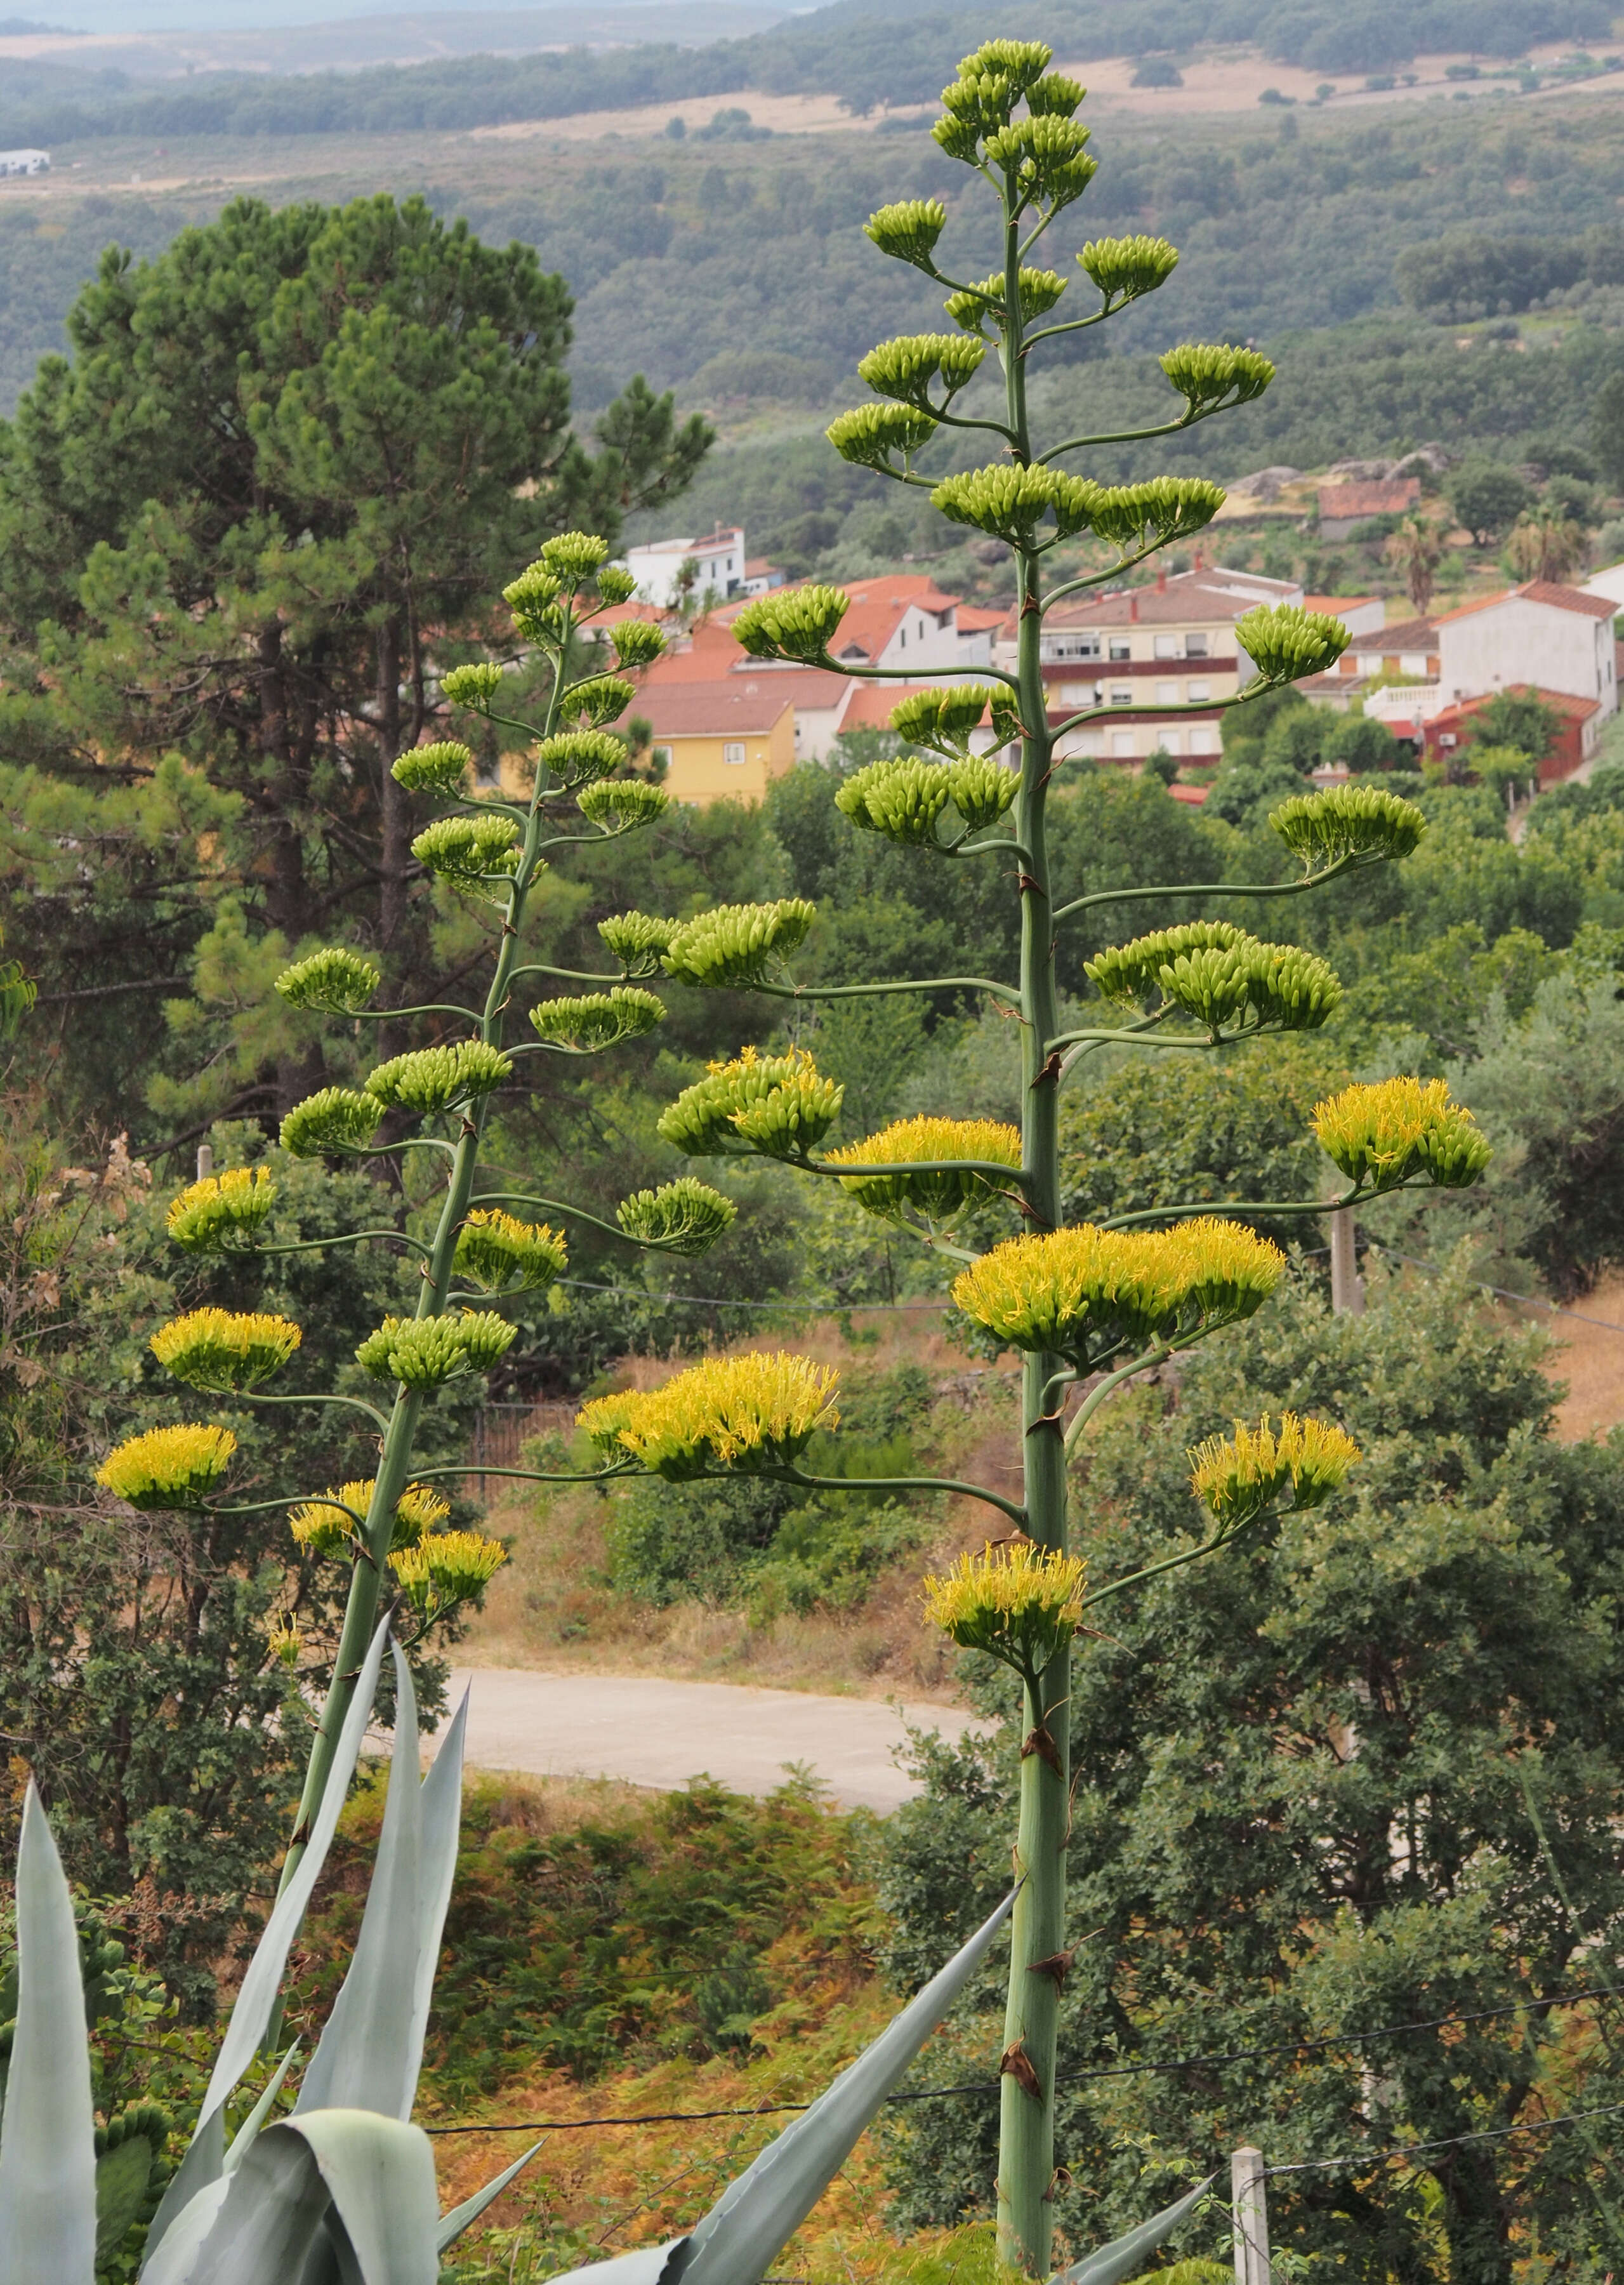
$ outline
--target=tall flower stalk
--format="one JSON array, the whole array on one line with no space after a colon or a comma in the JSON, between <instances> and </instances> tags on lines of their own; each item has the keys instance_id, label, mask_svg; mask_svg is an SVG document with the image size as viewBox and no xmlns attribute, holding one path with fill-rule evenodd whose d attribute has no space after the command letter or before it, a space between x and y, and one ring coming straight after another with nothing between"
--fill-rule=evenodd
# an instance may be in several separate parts
<instances>
[{"instance_id":1,"label":"tall flower stalk","mask_svg":"<svg viewBox=\"0 0 1624 2285\"><path fill-rule=\"evenodd\" d=\"M1070 594L1111 581L1212 520L1224 494L1196 478L1102 485L1070 464L1125 436L1081 434L1040 448L1028 411L1028 372L1044 343L1106 321L1165 283L1179 256L1162 239L1093 239L1076 256L1081 284L1028 259L1094 173L1078 86L1037 43L992 40L962 63L932 134L998 204L1002 261L992 277L965 283L938 264L949 213L934 199L883 207L866 225L872 242L941 285L952 331L883 342L859 366L875 400L836 420L828 436L846 460L929 491L943 516L1004 542L1016 567L1015 667L901 700L891 720L914 752L856 773L830 794L851 825L918 850L922 862L992 862L1021 907L1019 970L820 986L794 970L817 917L805 899L714 908L684 923L632 911L600 924L614 970L569 975L523 959L527 899L553 848L654 824L664 794L621 774L627 749L611 732L663 639L636 616L609 626L613 661L583 632L632 591L598 539L567 534L506 591L519 642L549 665L542 718L508 712L510 678L494 662L447 674L446 698L525 740L536 776L528 805L468 795L469 750L448 742L402 754L396 779L443 807L412 845L432 874L501 915L482 1005L383 1011L435 1027L434 1043L380 1064L359 1090L327 1087L287 1114L281 1140L297 1155L428 1154L443 1182L432 1238L408 1238L422 1274L415 1313L381 1324L358 1355L391 1393L387 1411L347 1395L274 1396L256 1386L297 1355L296 1326L200 1310L159 1335L164 1362L184 1380L260 1402L357 1403L380 1438L371 1482L289 1493L299 1543L351 1567L341 1634L282 1878L287 1887L324 1804L384 1596L425 1628L482 1585L502 1551L477 1535L437 1531L431 1480L458 1469L412 1467L416 1430L429 1390L496 1361L514 1337L502 1297L546 1285L565 1266L572 1205L478 1183L491 1103L523 1056L598 1054L658 1023L667 988L749 990L811 1015L824 1000L947 990L989 998L1018 1020L1023 1057L1019 1127L942 1112L826 1150L843 1095L805 1044L745 1048L683 1091L659 1122L663 1138L687 1158L763 1157L828 1182L958 1266L953 1297L969 1322L1022 1356L1022 1497L945 1479L820 1479L804 1464L812 1436L838 1424L836 1378L790 1354L706 1361L654 1389L598 1399L580 1417L600 1463L576 1480L649 1475L677 1482L749 1472L816 1489L956 1490L992 1510L1000 1535L928 1590L930 1614L953 1638L1004 1661L1020 1682L1023 1737L996 2200L1004 2258L1035 2276L1047 2271L1063 2155L1054 2147L1058 2013L1071 1950L1066 1914L1070 1642L1093 1605L1333 1492L1357 1456L1335 1424L1267 1420L1192 1455L1192 1532L1155 1565L1092 1587L1069 1543L1067 1458L1102 1403L1131 1378L1264 1306L1286 1265L1246 1217L1325 1212L1324 1198L1149 1211L1066 1228L1061 1212L1058 1101L1100 1044L1198 1053L1325 1023L1341 990L1324 962L1214 917L1125 939L1087 964L1099 1014L1069 1027L1061 1017L1055 953L1066 923L1173 893L1163 888L1073 895L1050 866L1047 804L1098 705L1051 718L1041 673L1044 614ZM1438 1081L1349 1088L1316 1114L1316 1135L1347 1181L1338 1206L1395 1189L1473 1182L1488 1154L1471 1117ZM1411 804L1357 785L1286 802L1270 821L1303 868L1296 880L1177 890L1214 899L1291 898L1414 849L1424 821ZM103 1480L141 1505L198 1505L221 1497L230 1442L204 1424L121 1447ZM834 656L846 594L815 585L763 596L733 621L748 653L876 679ZM686 1173L622 1202L609 1235L652 1250L694 1254L726 1233L735 1209L715 1188ZM1232 705L1327 668L1347 641L1340 623L1296 608L1257 609L1236 629L1252 678ZM1274 370L1251 349L1184 344L1160 360L1181 408L1134 440L1179 433L1261 392ZM260 1177L235 1169L176 1201L172 1235L197 1251L274 1245L274 1202ZM294 1005L366 1018L380 976L359 954L333 947L298 962L279 982ZM990 464L933 480L914 463L945 428L992 440ZM1045 586L1050 551L1087 536L1101 567ZM531 1007L529 1040L513 1040L522 987L537 978L577 988ZM977 1253L963 1220L1002 1212L1010 1235ZM1074 284L1093 301L1085 316L1043 323ZM386 1110L417 1131L377 1145Z\"/></svg>"}]
</instances>

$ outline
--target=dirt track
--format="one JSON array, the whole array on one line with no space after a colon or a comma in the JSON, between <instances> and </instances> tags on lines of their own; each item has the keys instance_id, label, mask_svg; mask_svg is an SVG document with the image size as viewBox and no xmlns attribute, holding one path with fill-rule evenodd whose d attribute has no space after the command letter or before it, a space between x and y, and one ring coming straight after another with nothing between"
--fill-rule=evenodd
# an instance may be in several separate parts
<instances>
[{"instance_id":1,"label":"dirt track","mask_svg":"<svg viewBox=\"0 0 1624 2285\"><path fill-rule=\"evenodd\" d=\"M903 1704L709 1683L482 1668L452 1676L452 1701L471 1684L467 1757L474 1766L550 1776L607 1776L659 1789L679 1788L702 1771L737 1791L762 1796L783 1782L786 1763L808 1763L843 1806L889 1811L917 1789L891 1757L907 1725L933 1729L955 1740L971 1718L960 1709L939 1704Z\"/></svg>"}]
</instances>

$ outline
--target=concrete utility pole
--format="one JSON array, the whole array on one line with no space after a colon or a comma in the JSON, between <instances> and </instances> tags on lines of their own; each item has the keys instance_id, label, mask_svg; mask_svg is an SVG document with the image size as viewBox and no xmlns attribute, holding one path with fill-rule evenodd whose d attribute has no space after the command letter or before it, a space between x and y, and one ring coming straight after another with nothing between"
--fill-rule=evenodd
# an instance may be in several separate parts
<instances>
[{"instance_id":1,"label":"concrete utility pole","mask_svg":"<svg viewBox=\"0 0 1624 2285\"><path fill-rule=\"evenodd\" d=\"M1365 1307L1362 1283L1357 1273L1354 1218L1352 1207L1334 1209L1328 1216L1333 1311L1361 1315Z\"/></svg>"},{"instance_id":2,"label":"concrete utility pole","mask_svg":"<svg viewBox=\"0 0 1624 2285\"><path fill-rule=\"evenodd\" d=\"M1270 2262L1267 2228L1265 2163L1260 2150L1245 2145L1231 2154L1231 2200L1236 2285L1270 2285Z\"/></svg>"},{"instance_id":3,"label":"concrete utility pole","mask_svg":"<svg viewBox=\"0 0 1624 2285\"><path fill-rule=\"evenodd\" d=\"M213 1147L208 1142L202 1142L198 1147L196 1159L196 1179L200 1182L212 1174L214 1163Z\"/></svg>"}]
</instances>

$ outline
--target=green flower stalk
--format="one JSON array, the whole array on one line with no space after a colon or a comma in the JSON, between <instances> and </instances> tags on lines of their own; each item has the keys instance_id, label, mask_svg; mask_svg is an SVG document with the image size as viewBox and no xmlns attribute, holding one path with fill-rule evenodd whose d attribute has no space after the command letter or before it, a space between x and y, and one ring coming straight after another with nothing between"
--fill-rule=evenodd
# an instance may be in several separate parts
<instances>
[{"instance_id":1,"label":"green flower stalk","mask_svg":"<svg viewBox=\"0 0 1624 2285\"><path fill-rule=\"evenodd\" d=\"M1132 909L1151 890L1073 896L1054 873L1047 814L1050 794L1087 725L1144 711L1090 703L1056 720L1041 665L1045 613L1207 526L1224 503L1222 488L1195 475L1118 482L1083 456L1124 437L1038 438L1028 393L1046 346L1153 294L1180 260L1161 237L1094 238L1045 267L1040 242L1087 191L1096 165L1079 111L1084 92L1039 42L996 38L962 60L931 135L994 200L1001 257L992 275L968 279L951 261L954 200L905 200L880 208L866 227L873 247L938 282L952 330L887 339L858 368L877 399L837 417L828 438L848 464L919 488L948 522L1002 542L1015 557L1016 653L1011 667L906 697L892 726L917 751L856 771L833 794L846 821L939 863L1001 849L1022 919L1017 976L928 978L828 986L773 971L807 937L812 914L777 905L711 915L673 932L657 955L678 985L765 990L813 1008L823 993L982 992L1018 1019L1023 1058L1020 1129L949 1118L912 1119L818 1155L842 1103L804 1044L773 1053L750 1047L686 1088L659 1122L663 1138L692 1158L758 1152L841 1184L866 1207L966 1262L952 1290L967 1317L1023 1359L1021 1500L973 1486L1017 1531L930 1584L931 1616L953 1639L1001 1659L1020 1675L1024 1719L997 2189L1000 2258L1036 2279L1047 2275L1063 2152L1054 2140L1058 1991L1051 1963L1067 1951L1068 1728L1046 1718L1068 1703L1070 1645L1082 1610L1082 1565L1071 1548L1067 1459L1099 1405L1138 1371L1264 1307L1287 1265L1236 1209L1183 1218L1152 1208L1114 1227L1062 1223L1058 1137L1059 1091L1085 1079L1094 1046L1200 1051L1326 1023L1342 989L1325 962L1289 943L1265 942L1217 914L1134 937ZM1387 1187L1475 1181L1487 1154L1468 1113L1415 1082L1322 1104L1315 1132L1361 1197ZM1335 1426L1289 1420L1197 1455L1195 1491L1217 1528L1168 1560L1210 1555L1263 1505L1320 1498L1357 1457ZM1303 867L1300 880L1255 884L1269 896L1313 891L1343 873L1408 855L1424 828L1413 805L1362 787L1288 801L1271 821ZM617 1394L588 1408L582 1424L607 1464L673 1476L760 1464L709 1429L703 1387L680 1376L655 1394ZM883 681L885 671L839 654L844 593L816 585L762 597L737 615L734 630L749 654ZM1348 641L1341 621L1301 609L1258 607L1236 622L1243 688L1234 705L1332 666ZM1243 346L1182 342L1160 358L1177 410L1139 439L1185 430L1258 397L1276 378L1269 359ZM1079 1027L1063 1030L1055 973L1060 930L1083 909L1117 941L1087 964L1099 1002ZM939 1226L970 1207L1009 1215L1016 1233L978 1255L944 1240ZM655 923L628 915L610 941L631 977L655 956ZM984 466L944 467L938 431L945 424L990 432ZM1257 1211L1319 1212L1307 1201L1259 1202ZM1068 1417L1068 1389L1088 1388Z\"/></svg>"}]
</instances>

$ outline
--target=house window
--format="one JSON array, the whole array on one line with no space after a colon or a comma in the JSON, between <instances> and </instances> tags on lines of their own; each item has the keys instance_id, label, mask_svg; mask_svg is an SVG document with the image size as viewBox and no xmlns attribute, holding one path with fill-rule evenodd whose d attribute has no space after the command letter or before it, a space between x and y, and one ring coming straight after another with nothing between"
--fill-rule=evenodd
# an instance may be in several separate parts
<instances>
[{"instance_id":1,"label":"house window","mask_svg":"<svg viewBox=\"0 0 1624 2285\"><path fill-rule=\"evenodd\" d=\"M1109 656L1111 663L1123 663L1128 661L1132 656L1129 640L1126 637L1112 637L1110 643Z\"/></svg>"},{"instance_id":2,"label":"house window","mask_svg":"<svg viewBox=\"0 0 1624 2285\"><path fill-rule=\"evenodd\" d=\"M1134 694L1131 687L1116 686L1110 688L1109 702L1112 706L1127 706L1133 704Z\"/></svg>"},{"instance_id":3,"label":"house window","mask_svg":"<svg viewBox=\"0 0 1624 2285\"><path fill-rule=\"evenodd\" d=\"M1049 656L1056 662L1069 659L1096 660L1102 656L1101 639L1097 633L1086 633L1077 635L1056 637L1053 641Z\"/></svg>"},{"instance_id":4,"label":"house window","mask_svg":"<svg viewBox=\"0 0 1624 2285\"><path fill-rule=\"evenodd\" d=\"M900 630L899 641L899 648L906 648L907 640L907 632L906 625Z\"/></svg>"},{"instance_id":5,"label":"house window","mask_svg":"<svg viewBox=\"0 0 1624 2285\"><path fill-rule=\"evenodd\" d=\"M1157 634L1154 640L1154 656L1159 660L1173 660L1180 656L1177 637L1171 634Z\"/></svg>"},{"instance_id":6,"label":"house window","mask_svg":"<svg viewBox=\"0 0 1624 2285\"><path fill-rule=\"evenodd\" d=\"M1179 690L1176 682L1170 680L1158 680L1156 685L1156 701L1158 705L1173 705L1179 703Z\"/></svg>"},{"instance_id":7,"label":"house window","mask_svg":"<svg viewBox=\"0 0 1624 2285\"><path fill-rule=\"evenodd\" d=\"M1060 684L1058 694L1061 703L1070 704L1087 704L1094 703L1098 695L1098 686L1092 682L1067 681Z\"/></svg>"},{"instance_id":8,"label":"house window","mask_svg":"<svg viewBox=\"0 0 1624 2285\"><path fill-rule=\"evenodd\" d=\"M1208 636L1204 632L1188 633L1185 639L1185 656L1191 658L1206 658L1209 655Z\"/></svg>"},{"instance_id":9,"label":"house window","mask_svg":"<svg viewBox=\"0 0 1624 2285\"><path fill-rule=\"evenodd\" d=\"M743 766L746 759L746 749L743 742L725 742L723 751L724 764L729 766Z\"/></svg>"},{"instance_id":10,"label":"house window","mask_svg":"<svg viewBox=\"0 0 1624 2285\"><path fill-rule=\"evenodd\" d=\"M1210 755L1218 750L1215 734L1210 727L1196 726L1189 733L1189 750L1192 755Z\"/></svg>"},{"instance_id":11,"label":"house window","mask_svg":"<svg viewBox=\"0 0 1624 2285\"><path fill-rule=\"evenodd\" d=\"M1186 686L1187 703L1195 703L1208 702L1211 693L1211 684L1204 680L1189 680Z\"/></svg>"},{"instance_id":12,"label":"house window","mask_svg":"<svg viewBox=\"0 0 1624 2285\"><path fill-rule=\"evenodd\" d=\"M1080 734L1075 750L1085 756L1101 756L1103 750L1102 734L1098 730L1087 730Z\"/></svg>"},{"instance_id":13,"label":"house window","mask_svg":"<svg viewBox=\"0 0 1624 2285\"><path fill-rule=\"evenodd\" d=\"M1129 730L1111 734L1111 753L1114 758L1134 758L1135 745L1134 734Z\"/></svg>"},{"instance_id":14,"label":"house window","mask_svg":"<svg viewBox=\"0 0 1624 2285\"><path fill-rule=\"evenodd\" d=\"M1181 733L1173 730L1157 732L1157 743L1163 750L1175 757L1182 751Z\"/></svg>"}]
</instances>

